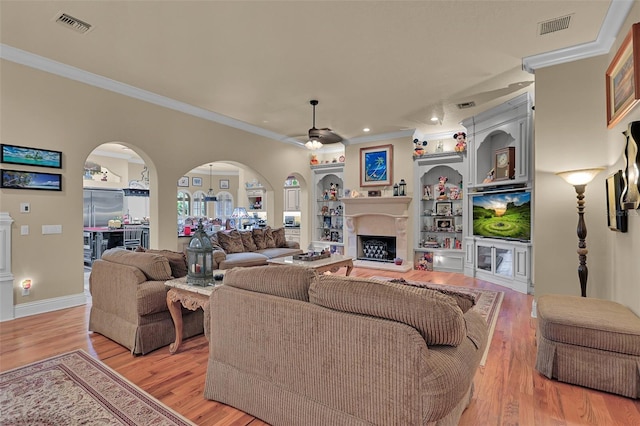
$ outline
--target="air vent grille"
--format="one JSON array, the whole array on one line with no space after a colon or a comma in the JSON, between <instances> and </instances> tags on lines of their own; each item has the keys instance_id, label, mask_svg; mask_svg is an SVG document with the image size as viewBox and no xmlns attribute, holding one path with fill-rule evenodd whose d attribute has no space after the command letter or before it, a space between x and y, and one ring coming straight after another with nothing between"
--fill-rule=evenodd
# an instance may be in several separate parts
<instances>
[{"instance_id":1,"label":"air vent grille","mask_svg":"<svg viewBox=\"0 0 640 426\"><path fill-rule=\"evenodd\" d=\"M460 109L465 109L475 107L476 105L474 101L470 101L468 102L458 103L457 106Z\"/></svg>"},{"instance_id":2,"label":"air vent grille","mask_svg":"<svg viewBox=\"0 0 640 426\"><path fill-rule=\"evenodd\" d=\"M55 17L55 21L60 24L77 32L84 34L91 30L92 25L71 16L65 13L60 13Z\"/></svg>"},{"instance_id":3,"label":"air vent grille","mask_svg":"<svg viewBox=\"0 0 640 426\"><path fill-rule=\"evenodd\" d=\"M560 17L550 20L538 23L539 35L543 35L567 29L569 26L572 15L565 15L567 16Z\"/></svg>"}]
</instances>

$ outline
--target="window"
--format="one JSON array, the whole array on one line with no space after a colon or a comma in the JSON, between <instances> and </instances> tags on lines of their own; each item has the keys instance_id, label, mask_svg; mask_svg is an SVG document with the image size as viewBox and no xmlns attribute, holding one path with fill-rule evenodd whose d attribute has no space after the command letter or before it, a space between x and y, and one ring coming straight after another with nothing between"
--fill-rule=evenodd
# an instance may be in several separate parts
<instances>
[{"instance_id":1,"label":"window","mask_svg":"<svg viewBox=\"0 0 640 426\"><path fill-rule=\"evenodd\" d=\"M192 215L196 217L207 217L206 204L205 200L206 194L202 191L196 191L193 195Z\"/></svg>"},{"instance_id":2,"label":"window","mask_svg":"<svg viewBox=\"0 0 640 426\"><path fill-rule=\"evenodd\" d=\"M190 206L191 196L189 192L180 190L182 191L178 191L177 198L177 209L178 217L184 220L190 213Z\"/></svg>"},{"instance_id":3,"label":"window","mask_svg":"<svg viewBox=\"0 0 640 426\"><path fill-rule=\"evenodd\" d=\"M215 209L215 217L220 219L224 222L226 219L230 218L233 212L234 207L233 202L233 196L228 192L222 191L216 195L218 201L217 201Z\"/></svg>"}]
</instances>

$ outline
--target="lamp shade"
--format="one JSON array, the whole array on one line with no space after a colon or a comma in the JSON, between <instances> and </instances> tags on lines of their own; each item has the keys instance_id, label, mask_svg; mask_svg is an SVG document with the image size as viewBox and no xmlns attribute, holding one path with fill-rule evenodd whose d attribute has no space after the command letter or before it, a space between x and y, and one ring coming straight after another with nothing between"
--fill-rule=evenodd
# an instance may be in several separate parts
<instances>
[{"instance_id":1,"label":"lamp shade","mask_svg":"<svg viewBox=\"0 0 640 426\"><path fill-rule=\"evenodd\" d=\"M323 147L323 144L317 140L309 140L305 145L308 149L313 150L319 149Z\"/></svg>"},{"instance_id":2,"label":"lamp shade","mask_svg":"<svg viewBox=\"0 0 640 426\"><path fill-rule=\"evenodd\" d=\"M235 207L233 211L231 217L234 218L245 218L249 217L249 215L245 207Z\"/></svg>"},{"instance_id":3,"label":"lamp shade","mask_svg":"<svg viewBox=\"0 0 640 426\"><path fill-rule=\"evenodd\" d=\"M605 168L599 167L598 168L582 169L561 172L555 173L564 179L568 183L572 185L585 185L592 181L594 177Z\"/></svg>"}]
</instances>

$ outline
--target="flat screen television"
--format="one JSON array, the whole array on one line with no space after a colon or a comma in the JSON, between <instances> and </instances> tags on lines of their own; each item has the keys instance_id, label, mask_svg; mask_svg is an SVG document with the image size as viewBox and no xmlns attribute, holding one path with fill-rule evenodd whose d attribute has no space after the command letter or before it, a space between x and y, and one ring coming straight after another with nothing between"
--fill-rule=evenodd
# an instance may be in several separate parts
<instances>
[{"instance_id":1,"label":"flat screen television","mask_svg":"<svg viewBox=\"0 0 640 426\"><path fill-rule=\"evenodd\" d=\"M473 236L523 241L530 241L531 237L531 191L519 191L506 193L477 195L472 198L473 212Z\"/></svg>"}]
</instances>

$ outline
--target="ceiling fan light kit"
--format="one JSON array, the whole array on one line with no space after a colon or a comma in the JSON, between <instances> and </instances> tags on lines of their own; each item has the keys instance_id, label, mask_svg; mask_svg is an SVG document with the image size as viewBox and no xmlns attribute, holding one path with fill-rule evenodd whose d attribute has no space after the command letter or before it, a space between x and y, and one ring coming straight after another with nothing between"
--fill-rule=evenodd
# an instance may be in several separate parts
<instances>
[{"instance_id":1,"label":"ceiling fan light kit","mask_svg":"<svg viewBox=\"0 0 640 426\"><path fill-rule=\"evenodd\" d=\"M323 145L337 143L342 142L343 138L328 128L324 128L320 129L316 128L315 123L315 107L319 104L318 100L310 100L313 110L313 119L312 128L309 129L308 134L308 141L305 145L307 148L313 150L321 148Z\"/></svg>"}]
</instances>

